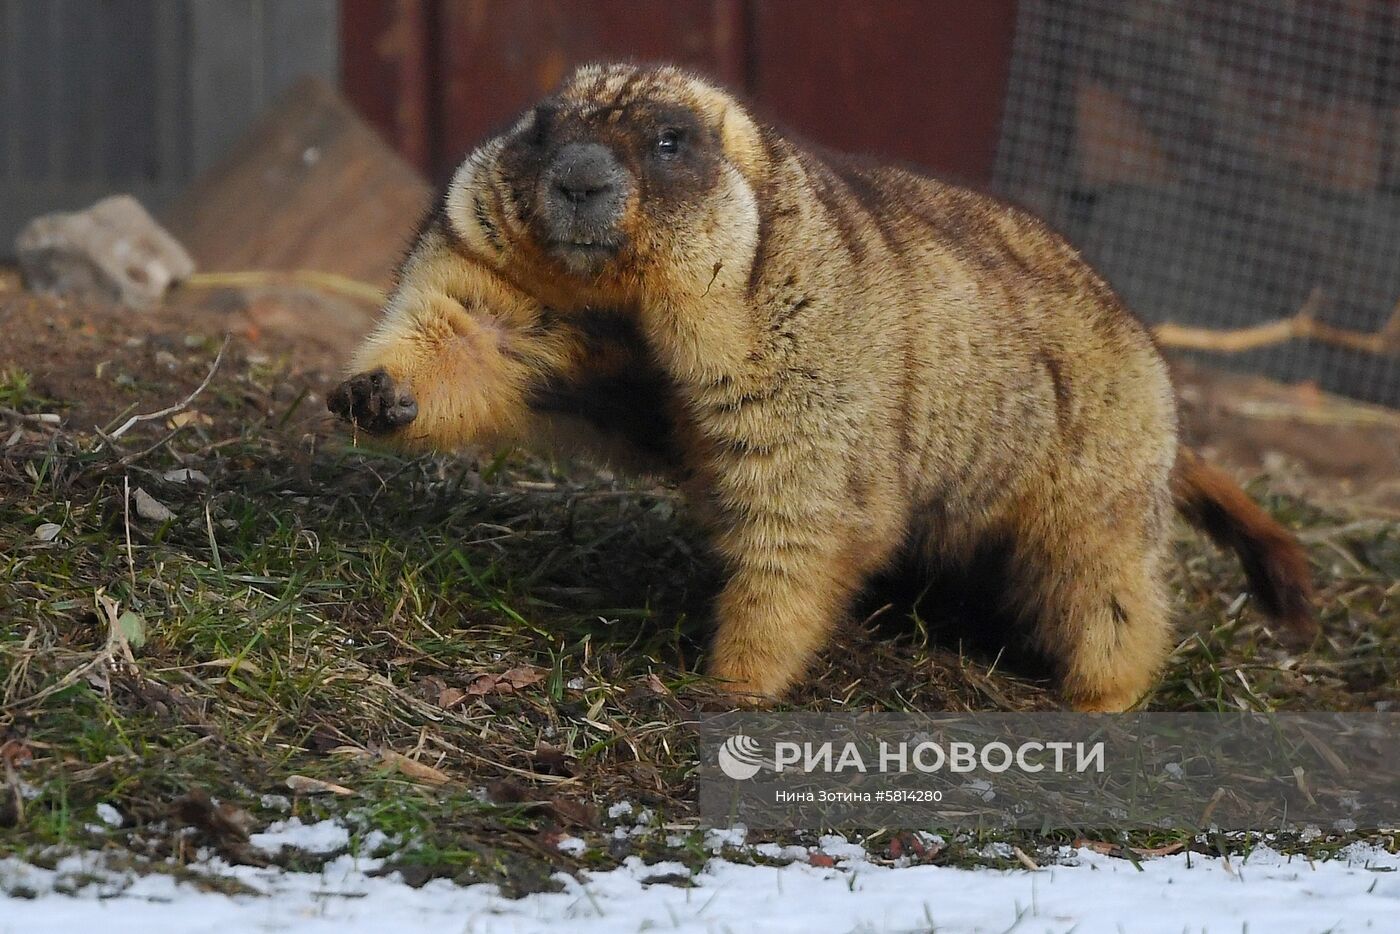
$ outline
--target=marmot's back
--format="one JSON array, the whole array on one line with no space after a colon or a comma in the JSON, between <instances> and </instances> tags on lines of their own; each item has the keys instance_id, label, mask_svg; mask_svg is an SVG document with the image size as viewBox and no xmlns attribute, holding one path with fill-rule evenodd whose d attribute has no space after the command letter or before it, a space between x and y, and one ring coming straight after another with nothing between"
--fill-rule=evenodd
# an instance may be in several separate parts
<instances>
[{"instance_id":1,"label":"marmot's back","mask_svg":"<svg viewBox=\"0 0 1400 934\"><path fill-rule=\"evenodd\" d=\"M941 497L954 512L986 512L995 499L1021 494L1020 474L1039 475L1059 462L1122 458L1127 446L1136 446L1163 479L1175 452L1175 413L1168 374L1145 329L1123 307L1115 293L1063 238L1032 215L988 196L899 169L803 152L768 132L771 167L759 194L762 231L748 291L757 311L774 313L769 344L788 363L800 360L839 381L867 403L862 416L884 426L889 458L909 458L910 495Z\"/></svg>"}]
</instances>

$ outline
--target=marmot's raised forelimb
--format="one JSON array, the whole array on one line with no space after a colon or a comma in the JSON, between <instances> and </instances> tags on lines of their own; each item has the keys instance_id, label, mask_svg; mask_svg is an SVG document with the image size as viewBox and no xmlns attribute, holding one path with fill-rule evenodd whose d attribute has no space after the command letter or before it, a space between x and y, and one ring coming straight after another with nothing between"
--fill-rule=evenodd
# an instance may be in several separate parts
<instances>
[{"instance_id":1,"label":"marmot's raised forelimb","mask_svg":"<svg viewBox=\"0 0 1400 934\"><path fill-rule=\"evenodd\" d=\"M355 357L351 378L331 408L404 444L447 448L482 439L550 436L565 421L612 457L634 457L680 478L701 507L729 576L719 599L711 671L743 693L778 696L798 678L862 584L896 558L913 554L932 568L949 569L993 549L1008 571L996 609L1019 619L1030 642L1055 663L1066 697L1080 710L1123 710L1148 690L1173 641L1163 572L1173 505L1241 554L1263 608L1299 631L1311 628L1307 563L1297 543L1226 479L1178 448L1174 399L1165 366L1147 333L1076 251L1038 219L994 199L905 171L804 149L755 121L734 98L677 69L585 67L505 134L482 145L460 168L409 260L379 328Z\"/></svg>"}]
</instances>

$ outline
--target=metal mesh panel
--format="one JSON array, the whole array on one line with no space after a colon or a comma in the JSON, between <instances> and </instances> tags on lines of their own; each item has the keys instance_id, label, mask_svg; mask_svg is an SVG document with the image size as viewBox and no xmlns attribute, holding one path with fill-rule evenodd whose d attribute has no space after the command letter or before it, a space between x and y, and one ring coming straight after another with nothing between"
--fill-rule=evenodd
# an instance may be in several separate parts
<instances>
[{"instance_id":1,"label":"metal mesh panel","mask_svg":"<svg viewBox=\"0 0 1400 934\"><path fill-rule=\"evenodd\" d=\"M1142 318L1215 328L1236 328L1291 315L1307 305L1322 322L1368 332L1383 327L1400 301L1400 3L1371 0L1022 0L995 180L998 191L1038 211L1078 243ZM1293 341L1239 354L1207 356L1213 362L1288 379L1315 379L1326 389L1400 405L1400 359L1310 341Z\"/></svg>"}]
</instances>

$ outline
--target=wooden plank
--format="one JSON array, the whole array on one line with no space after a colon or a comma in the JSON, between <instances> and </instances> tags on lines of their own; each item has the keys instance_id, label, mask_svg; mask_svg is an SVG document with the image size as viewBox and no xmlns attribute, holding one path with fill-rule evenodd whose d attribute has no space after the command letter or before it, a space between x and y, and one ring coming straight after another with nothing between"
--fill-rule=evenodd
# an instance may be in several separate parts
<instances>
[{"instance_id":1,"label":"wooden plank","mask_svg":"<svg viewBox=\"0 0 1400 934\"><path fill-rule=\"evenodd\" d=\"M443 0L437 33L441 123L441 144L432 161L441 178L464 154L532 102L551 91L574 66L591 61L618 59L673 62L724 80L743 79L743 6L729 0L673 0L661 4L646 0L597 0L584 4L562 0Z\"/></svg>"},{"instance_id":2,"label":"wooden plank","mask_svg":"<svg viewBox=\"0 0 1400 934\"><path fill-rule=\"evenodd\" d=\"M837 148L915 164L979 184L989 183L998 139L1015 23L1015 0L917 0L807 0L799 4L769 0L754 0L752 94L764 114L816 141Z\"/></svg>"},{"instance_id":3,"label":"wooden plank","mask_svg":"<svg viewBox=\"0 0 1400 934\"><path fill-rule=\"evenodd\" d=\"M303 79L241 140L226 159L203 175L162 219L191 253L202 270L316 270L335 273L383 287L387 284L432 196L427 184L323 80Z\"/></svg>"},{"instance_id":4,"label":"wooden plank","mask_svg":"<svg viewBox=\"0 0 1400 934\"><path fill-rule=\"evenodd\" d=\"M342 0L340 7L340 87L352 104L404 158L421 170L428 171L434 130L430 123L429 50L436 0L431 8L428 0Z\"/></svg>"}]
</instances>

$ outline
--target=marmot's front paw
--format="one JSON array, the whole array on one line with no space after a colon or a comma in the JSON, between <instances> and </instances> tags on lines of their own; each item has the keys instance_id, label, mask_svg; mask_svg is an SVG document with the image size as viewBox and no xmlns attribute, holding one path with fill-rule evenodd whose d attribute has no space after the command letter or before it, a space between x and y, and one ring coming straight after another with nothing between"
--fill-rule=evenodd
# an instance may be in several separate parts
<instances>
[{"instance_id":1,"label":"marmot's front paw","mask_svg":"<svg viewBox=\"0 0 1400 934\"><path fill-rule=\"evenodd\" d=\"M358 374L341 383L327 398L327 407L333 413L372 434L385 434L396 430L412 422L418 415L417 402L408 390L396 388L393 380L385 370L381 368L369 372Z\"/></svg>"}]
</instances>

